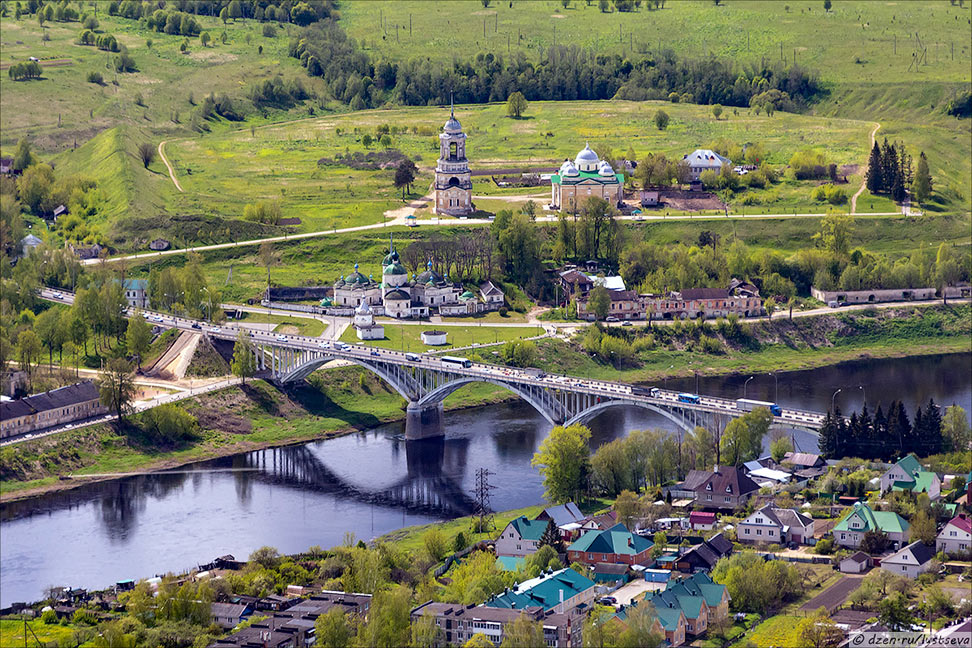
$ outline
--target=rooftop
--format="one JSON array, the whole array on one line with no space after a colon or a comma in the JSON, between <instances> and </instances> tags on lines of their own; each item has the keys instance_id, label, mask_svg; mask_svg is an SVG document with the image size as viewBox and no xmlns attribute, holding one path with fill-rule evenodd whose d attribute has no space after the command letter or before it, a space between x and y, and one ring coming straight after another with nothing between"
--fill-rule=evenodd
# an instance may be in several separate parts
<instances>
[{"instance_id":1,"label":"rooftop","mask_svg":"<svg viewBox=\"0 0 972 648\"><path fill-rule=\"evenodd\" d=\"M553 609L554 607L595 586L593 581L571 569L565 568L521 583L517 586L489 599L484 605L488 607L514 609L521 610L536 606L546 611Z\"/></svg>"}]
</instances>

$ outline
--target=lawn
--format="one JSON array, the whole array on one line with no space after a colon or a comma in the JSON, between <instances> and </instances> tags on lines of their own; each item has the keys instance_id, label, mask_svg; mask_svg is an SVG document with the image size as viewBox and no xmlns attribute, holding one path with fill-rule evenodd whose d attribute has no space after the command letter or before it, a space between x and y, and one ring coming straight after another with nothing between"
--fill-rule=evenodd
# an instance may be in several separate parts
<instances>
[{"instance_id":1,"label":"lawn","mask_svg":"<svg viewBox=\"0 0 972 648\"><path fill-rule=\"evenodd\" d=\"M301 335L311 337L320 337L328 327L326 323L316 318L257 313L244 312L240 319L234 321L245 323L276 323L277 325L273 330L280 333Z\"/></svg>"},{"instance_id":2,"label":"lawn","mask_svg":"<svg viewBox=\"0 0 972 648\"><path fill-rule=\"evenodd\" d=\"M778 648L798 645L797 627L803 616L780 615L769 618L755 627L746 638L758 648Z\"/></svg>"},{"instance_id":3,"label":"lawn","mask_svg":"<svg viewBox=\"0 0 972 648\"><path fill-rule=\"evenodd\" d=\"M39 619L29 620L27 630L22 618L16 617L5 617L0 620L0 646L37 646L39 641L45 644L78 646L82 648L96 645L93 640L96 633L93 628L86 626L79 626L42 623ZM74 635L75 631L91 637L79 645Z\"/></svg>"},{"instance_id":4,"label":"lawn","mask_svg":"<svg viewBox=\"0 0 972 648\"><path fill-rule=\"evenodd\" d=\"M346 342L359 343L382 348L419 352L442 350L454 347L463 347L475 344L490 344L540 335L543 335L543 328L534 326L516 327L501 327L470 324L464 327L441 327L447 334L448 344L440 347L430 347L421 342L420 335L423 330L432 330L436 328L435 323L427 326L399 325L392 323L384 323L385 338L381 340L359 341L353 328L349 327L340 338Z\"/></svg>"}]
</instances>

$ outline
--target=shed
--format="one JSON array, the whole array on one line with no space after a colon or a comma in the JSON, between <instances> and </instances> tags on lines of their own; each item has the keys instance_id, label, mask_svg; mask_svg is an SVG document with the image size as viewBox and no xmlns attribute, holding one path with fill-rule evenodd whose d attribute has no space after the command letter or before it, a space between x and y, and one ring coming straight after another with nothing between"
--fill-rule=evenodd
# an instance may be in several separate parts
<instances>
[{"instance_id":1,"label":"shed","mask_svg":"<svg viewBox=\"0 0 972 648\"><path fill-rule=\"evenodd\" d=\"M435 330L430 330L428 331L422 331L421 335L421 339L424 344L431 346L439 346L447 344L447 334L445 331Z\"/></svg>"},{"instance_id":2,"label":"shed","mask_svg":"<svg viewBox=\"0 0 972 648\"><path fill-rule=\"evenodd\" d=\"M716 515L714 512L694 511L690 513L689 518L690 528L698 530L710 530L715 527L716 519Z\"/></svg>"},{"instance_id":3,"label":"shed","mask_svg":"<svg viewBox=\"0 0 972 648\"><path fill-rule=\"evenodd\" d=\"M622 584L628 581L627 575L628 566L624 564L602 563L597 563L594 568L594 580L599 583Z\"/></svg>"},{"instance_id":4,"label":"shed","mask_svg":"<svg viewBox=\"0 0 972 648\"><path fill-rule=\"evenodd\" d=\"M859 574L867 571L871 565L871 557L863 551L858 551L841 560L839 564L839 571L843 573Z\"/></svg>"}]
</instances>

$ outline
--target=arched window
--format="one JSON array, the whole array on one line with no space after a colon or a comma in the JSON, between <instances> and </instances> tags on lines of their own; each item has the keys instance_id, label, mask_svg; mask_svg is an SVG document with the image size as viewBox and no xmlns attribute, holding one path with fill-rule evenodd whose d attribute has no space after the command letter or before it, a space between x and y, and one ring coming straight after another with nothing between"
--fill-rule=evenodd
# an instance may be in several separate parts
<instances>
[{"instance_id":1,"label":"arched window","mask_svg":"<svg viewBox=\"0 0 972 648\"><path fill-rule=\"evenodd\" d=\"M451 142L449 145L449 150L450 152L449 157L452 161L458 158L458 144L455 142Z\"/></svg>"}]
</instances>

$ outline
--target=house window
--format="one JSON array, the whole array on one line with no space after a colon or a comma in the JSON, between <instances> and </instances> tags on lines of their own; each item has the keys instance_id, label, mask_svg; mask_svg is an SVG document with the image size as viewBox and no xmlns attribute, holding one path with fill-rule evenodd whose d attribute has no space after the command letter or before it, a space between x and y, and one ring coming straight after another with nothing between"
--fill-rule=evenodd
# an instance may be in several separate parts
<instances>
[{"instance_id":1,"label":"house window","mask_svg":"<svg viewBox=\"0 0 972 648\"><path fill-rule=\"evenodd\" d=\"M725 503L729 503L731 502L731 498L728 496L727 495L724 499Z\"/></svg>"},{"instance_id":2,"label":"house window","mask_svg":"<svg viewBox=\"0 0 972 648\"><path fill-rule=\"evenodd\" d=\"M756 535L761 536L762 534L762 530L757 528Z\"/></svg>"},{"instance_id":3,"label":"house window","mask_svg":"<svg viewBox=\"0 0 972 648\"><path fill-rule=\"evenodd\" d=\"M750 529L748 528L746 528L744 532L745 535L750 535Z\"/></svg>"},{"instance_id":4,"label":"house window","mask_svg":"<svg viewBox=\"0 0 972 648\"><path fill-rule=\"evenodd\" d=\"M840 537L842 540L845 539L845 533L842 532L840 535Z\"/></svg>"},{"instance_id":5,"label":"house window","mask_svg":"<svg viewBox=\"0 0 972 648\"><path fill-rule=\"evenodd\" d=\"M709 501L713 500L712 499L711 493L706 495L706 500Z\"/></svg>"}]
</instances>

